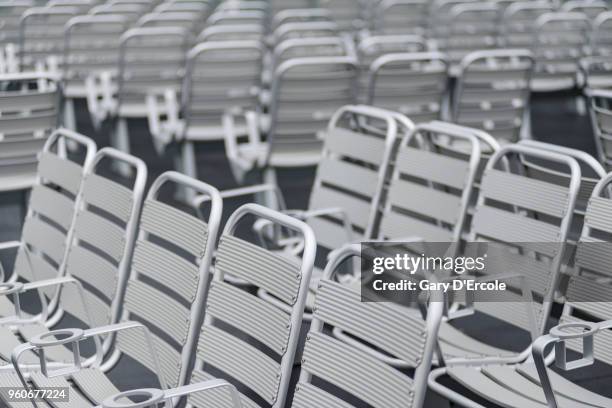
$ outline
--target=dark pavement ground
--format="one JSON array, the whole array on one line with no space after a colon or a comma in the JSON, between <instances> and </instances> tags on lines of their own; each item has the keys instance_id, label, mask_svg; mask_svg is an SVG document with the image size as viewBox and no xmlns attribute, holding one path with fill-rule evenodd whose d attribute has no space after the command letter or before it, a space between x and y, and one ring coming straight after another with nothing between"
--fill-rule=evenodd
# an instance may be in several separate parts
<instances>
[{"instance_id":1,"label":"dark pavement ground","mask_svg":"<svg viewBox=\"0 0 612 408\"><path fill-rule=\"evenodd\" d=\"M566 95L537 95L532 98L532 133L535 139L580 149L593 154L595 149L589 117L576 114L571 98ZM224 151L223 143L200 144L197 148L197 156L200 178L222 190L238 186L231 175ZM146 161L149 169L149 183L166 170L173 169L171 155L159 157L153 148L145 120L130 121L130 129L132 152ZM314 169L280 171L279 181L289 208L306 208L314 173ZM24 213L20 207L23 197L20 193L0 194L0 241L18 239L21 223ZM123 359L111 373L111 378L123 389L151 386L152 377L145 370ZM99 132L95 132L91 125L84 103L77 103L78 131L95 139L99 148L109 145L108 135L110 127L106 126ZM609 384L612 377L609 370L586 370L577 376L580 382L592 389L610 395ZM483 338L498 337L499 329L498 324L481 319L474 319L465 326L477 327ZM443 407L447 405L435 397L428 400L428 407ZM242 202L225 203L224 211L228 214ZM12 258L6 256L0 259L8 270L12 264ZM517 338L510 335L505 339L508 344L516 343ZM71 322L68 320L61 325L71 326ZM297 377L299 370L294 370L294 381Z\"/></svg>"}]
</instances>

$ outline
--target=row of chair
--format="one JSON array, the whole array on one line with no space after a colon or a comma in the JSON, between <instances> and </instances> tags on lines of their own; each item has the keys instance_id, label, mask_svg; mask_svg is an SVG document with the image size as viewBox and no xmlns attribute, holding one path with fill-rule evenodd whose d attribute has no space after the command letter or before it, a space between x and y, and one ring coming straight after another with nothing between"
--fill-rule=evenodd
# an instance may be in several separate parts
<instances>
[{"instance_id":1,"label":"row of chair","mask_svg":"<svg viewBox=\"0 0 612 408\"><path fill-rule=\"evenodd\" d=\"M94 325L115 323L128 316L148 326L160 361L154 362L138 341L120 331L114 349L131 356L164 378L161 385L184 385L200 327L193 314L207 310L197 355L200 360L191 379L206 380L220 373L239 384L245 406L264 403L279 407L287 390L287 378L299 324L305 305L313 322L302 363L303 374L293 403L301 407L318 400L324 407L336 400L326 387L311 381L314 376L373 406L398 406L408 401L420 407L435 343L441 345L436 364L483 363L520 363L529 355L529 346L521 353L492 346L454 328L451 321L445 321L436 335L442 305L434 302L429 310L425 327L418 312L399 306L359 302L358 288L343 276L328 281L341 259L360 253L354 248L335 252L325 272L310 280L316 243L331 250L359 239L419 239L431 241L492 240L515 249L500 253L500 265L528 278L534 298L533 306L519 301L504 303L476 302L475 309L528 332L534 337L544 333L561 279L571 231L580 230L578 213L587 207L579 198L591 195L587 155L549 146L526 143L501 147L480 131L437 122L415 126L396 113L365 107L345 107L336 114L325 137L324 159L318 169L309 211L292 214L307 221L310 227L254 206L247 207L267 220L257 226L261 242L268 242L268 249L257 248L236 236L236 223L247 209L231 217L220 240L214 265L215 276L204 308L197 295L209 280L169 277L167 267L193 277L204 272L211 258L221 197L197 182L204 197L195 202L199 205L213 204L205 223L160 203L158 192L165 183L195 185L172 173L154 183L142 210L139 235L119 231L134 228L144 171L138 160L103 148L86 168L73 225L64 229L74 242L57 248L63 237L36 242L39 233L26 236L16 265L48 263L51 254L67 278L32 285L5 285L6 293L19 296L22 291L74 284L82 291L46 291L49 303ZM38 361L31 350L52 361L70 361L71 353L56 353L50 345L59 343L39 324L47 313L34 318L9 318L3 322L14 330L1 332L8 345L31 339L14 354L14 362ZM117 351L106 362L69 375L83 397L75 406L99 403L115 390L100 374L116 362ZM609 204L606 178L596 186L585 216L581 242L598 241L607 227L598 221ZM70 219L69 211L50 211L58 206L37 204L35 193L24 231L50 231ZM94 173L101 156L130 163L136 168L136 180L130 189ZM27 378L39 387L68 384L48 374L52 369L43 368L43 374L32 372ZM580 272L583 264L579 263L568 287L583 294L584 286L573 288L573 282L603 284ZM222 405L218 392L202 393L193 406ZM44 168L41 179L67 188L63 173ZM65 344L97 337L106 331L70 332ZM99 349L98 364L113 347L111 334ZM271 232L278 223L294 232L280 238ZM417 368L413 380L393 367ZM51 139L50 146L65 136L79 142L80 137L64 132ZM249 345L236 338L228 327L247 335ZM378 388L363 387L374 378L385 378ZM583 268L607 276L605 271L590 263ZM6 374L6 384L20 383L16 374ZM467 383L461 372L448 370L461 384ZM331 336L321 329L323 324L335 327ZM484 169L483 150L492 155ZM94 312L89 320L82 299ZM158 292L165 286L172 294L164 297ZM596 179L604 172L591 164ZM63 162L43 157L41 164ZM254 287L260 290L245 292L239 288ZM51 328L58 316L46 320ZM71 206L64 196L63 209ZM46 149L45 156L58 158Z\"/></svg>"}]
</instances>

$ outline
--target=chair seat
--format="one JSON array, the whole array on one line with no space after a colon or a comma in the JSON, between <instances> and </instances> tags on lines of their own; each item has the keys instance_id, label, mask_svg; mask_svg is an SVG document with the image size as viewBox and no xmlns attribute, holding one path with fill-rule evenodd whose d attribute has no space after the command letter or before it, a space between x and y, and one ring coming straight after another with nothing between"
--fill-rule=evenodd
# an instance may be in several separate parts
<instances>
[{"instance_id":1,"label":"chair seat","mask_svg":"<svg viewBox=\"0 0 612 408\"><path fill-rule=\"evenodd\" d=\"M454 380L471 391L502 407L513 408L519 406L523 408L546 408L547 405L543 390L537 382L523 374L523 366L529 370L536 371L532 364L514 366L508 365L495 365L487 366L481 369L474 367L451 367L447 369L447 373ZM572 396L557 394L557 401L560 408L612 407L612 400L600 396L569 382L556 374L564 382L572 386L573 391L564 390L564 394L572 394ZM564 389L559 386L564 384L557 379L552 379L554 389Z\"/></svg>"},{"instance_id":2,"label":"chair seat","mask_svg":"<svg viewBox=\"0 0 612 408\"><path fill-rule=\"evenodd\" d=\"M189 141L204 141L223 140L225 137L225 132L223 126L220 124L216 125L212 125L206 126L201 125L193 126L189 126L187 130L185 135L185 139ZM247 129L246 125L235 125L234 130L237 136L243 136L247 134Z\"/></svg>"},{"instance_id":3,"label":"chair seat","mask_svg":"<svg viewBox=\"0 0 612 408\"><path fill-rule=\"evenodd\" d=\"M275 152L271 155L269 165L276 168L289 168L315 166L321 161L321 149L318 147L314 147L310 149L303 149L299 151L279 151ZM246 159L253 162L263 162L268 152L268 147L264 144L257 146L245 144L238 146L239 154Z\"/></svg>"},{"instance_id":4,"label":"chair seat","mask_svg":"<svg viewBox=\"0 0 612 408\"><path fill-rule=\"evenodd\" d=\"M439 331L440 345L446 359L459 358L466 358L477 359L493 357L508 358L516 357L517 353L507 350L495 347L479 341L468 335L446 322L442 322Z\"/></svg>"},{"instance_id":5,"label":"chair seat","mask_svg":"<svg viewBox=\"0 0 612 408\"><path fill-rule=\"evenodd\" d=\"M35 184L36 180L36 175L33 171L32 173L27 173L5 176L4 175L0 177L0 192L4 192L24 190L30 189Z\"/></svg>"},{"instance_id":6,"label":"chair seat","mask_svg":"<svg viewBox=\"0 0 612 408\"><path fill-rule=\"evenodd\" d=\"M93 407L97 404L95 404L85 398L66 378L61 376L49 378L40 373L33 373L31 376L31 381L36 388L68 388L69 397L67 401L62 401L60 402L56 401L48 402L49 406L55 408L82 408Z\"/></svg>"}]
</instances>

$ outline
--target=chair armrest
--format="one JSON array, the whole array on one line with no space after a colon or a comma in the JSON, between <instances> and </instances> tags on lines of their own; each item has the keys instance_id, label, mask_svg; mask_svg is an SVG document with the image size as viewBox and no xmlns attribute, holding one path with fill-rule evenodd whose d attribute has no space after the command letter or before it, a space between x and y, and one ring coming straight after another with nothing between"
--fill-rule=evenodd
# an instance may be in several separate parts
<instances>
[{"instance_id":1,"label":"chair armrest","mask_svg":"<svg viewBox=\"0 0 612 408\"><path fill-rule=\"evenodd\" d=\"M555 353L555 365L563 371L569 371L589 366L594 363L594 337L601 331L612 328L612 319L598 323L590 322L576 322L564 323L552 328L548 334L541 336L533 342L532 354L544 393L549 407L554 408L558 407L554 391L552 387L548 373L547 365L546 350L550 345L554 345ZM582 339L583 343L583 354L581 358L568 362L566 350L566 341L572 339Z\"/></svg>"},{"instance_id":2,"label":"chair armrest","mask_svg":"<svg viewBox=\"0 0 612 408\"><path fill-rule=\"evenodd\" d=\"M477 277L473 278L476 282L484 283L497 280L504 281L519 280L524 304L527 310L530 327L530 335L534 341L537 337L539 332L535 310L533 308L533 294L528 280L525 275L514 273L502 273ZM472 292L466 292L466 307L455 311L450 311L447 293L444 295L445 299L445 318L449 321L472 315L474 314L474 298ZM456 276L448 279L449 280L459 279ZM469 278L469 276L460 276L464 278Z\"/></svg>"},{"instance_id":3,"label":"chair armrest","mask_svg":"<svg viewBox=\"0 0 612 408\"><path fill-rule=\"evenodd\" d=\"M21 242L19 241L7 241L5 242L0 242L0 252L8 250L13 249L19 248L21 246ZM4 282L6 278L6 276L4 268L1 262L0 263L0 282Z\"/></svg>"},{"instance_id":4,"label":"chair armrest","mask_svg":"<svg viewBox=\"0 0 612 408\"><path fill-rule=\"evenodd\" d=\"M0 289L0 296L5 295L5 296L12 295L14 300L15 310L15 315L0 318L0 326L7 325L15 326L32 323L33 319L29 318L26 319L22 317L22 311L20 305L19 295L29 291L41 289L56 286L74 285L78 291L80 299L88 321L86 323L93 327L92 316L87 305L82 284L77 280L71 277L61 277L22 284L17 283L9 284L3 284L4 290ZM46 321L48 318L48 303L44 294L39 292L39 296L42 307L41 315L36 320Z\"/></svg>"},{"instance_id":5,"label":"chair armrest","mask_svg":"<svg viewBox=\"0 0 612 408\"><path fill-rule=\"evenodd\" d=\"M146 95L147 116L149 127L151 133L153 137L154 144L159 153L162 153L166 145L183 136L185 125L184 121L179 119L180 108L176 91L172 89L165 89L163 90L152 91Z\"/></svg>"},{"instance_id":6,"label":"chair armrest","mask_svg":"<svg viewBox=\"0 0 612 408\"><path fill-rule=\"evenodd\" d=\"M175 401L196 393L205 392L222 388L228 388L230 395L232 408L241 408L241 404L240 395L235 387L227 381L219 379L211 380L187 385L167 390L155 389L139 389L122 392L108 398L103 401L97 408L139 408L156 407L163 403L168 403L163 406L175 407ZM135 400L139 402L132 402Z\"/></svg>"},{"instance_id":7,"label":"chair armrest","mask_svg":"<svg viewBox=\"0 0 612 408\"><path fill-rule=\"evenodd\" d=\"M299 210L289 210L285 212L303 221L307 221L312 218L334 215L340 218L343 224L347 238L346 243L353 243L353 235L352 224L348 215L344 209L337 207L332 207L328 208L318 209L305 211Z\"/></svg>"},{"instance_id":8,"label":"chair armrest","mask_svg":"<svg viewBox=\"0 0 612 408\"><path fill-rule=\"evenodd\" d=\"M127 330L139 330L143 332L145 343L153 360L161 386L165 388L166 384L161 375L160 366L155 347L147 327L138 322L132 321L124 322L85 330L72 328L55 330L43 333L16 347L11 356L11 361L20 378L24 378L22 366L19 362L22 354L28 351L34 351L38 354L40 363L39 369L46 377L51 378L69 375L82 369L82 362L79 344L83 341L90 339L95 342L96 353L93 365L98 367L102 364L104 356L100 337L103 335L116 333ZM45 348L53 347L70 344L73 352L74 361L73 365L50 371L45 356ZM27 382L23 385L27 387Z\"/></svg>"},{"instance_id":9,"label":"chair armrest","mask_svg":"<svg viewBox=\"0 0 612 408\"><path fill-rule=\"evenodd\" d=\"M255 168L258 164L257 157L247 158L241 155L238 148L239 143L235 125L235 114L230 111L226 111L223 116L222 120L223 126L224 140L226 152L232 171L237 180L242 183L247 172ZM259 121L259 117L257 113L250 111L244 114L247 123L248 135L248 143L255 152L262 144L261 138Z\"/></svg>"},{"instance_id":10,"label":"chair armrest","mask_svg":"<svg viewBox=\"0 0 612 408\"><path fill-rule=\"evenodd\" d=\"M89 112L95 128L99 129L102 122L110 116L115 114L118 106L118 102L116 98L117 88L116 77L116 73L109 71L93 72L85 78L85 82L86 98Z\"/></svg>"}]
</instances>

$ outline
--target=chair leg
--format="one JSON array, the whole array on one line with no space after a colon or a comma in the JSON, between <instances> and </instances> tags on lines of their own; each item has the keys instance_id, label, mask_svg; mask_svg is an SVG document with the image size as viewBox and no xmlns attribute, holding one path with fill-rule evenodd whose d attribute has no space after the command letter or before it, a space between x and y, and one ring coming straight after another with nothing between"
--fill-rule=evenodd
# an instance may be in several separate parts
<instances>
[{"instance_id":1,"label":"chair leg","mask_svg":"<svg viewBox=\"0 0 612 408\"><path fill-rule=\"evenodd\" d=\"M129 133L127 119L119 117L121 118L117 118L115 129L111 135L111 145L118 150L130 154ZM129 177L132 173L131 169L127 163L120 162L116 164L114 168L124 177Z\"/></svg>"},{"instance_id":2,"label":"chair leg","mask_svg":"<svg viewBox=\"0 0 612 408\"><path fill-rule=\"evenodd\" d=\"M263 205L267 207L275 210L279 209L276 195L271 191L266 191L262 193L257 195L256 200ZM275 167L268 167L263 170L263 182L266 184L270 184L278 186L277 176Z\"/></svg>"},{"instance_id":3,"label":"chair leg","mask_svg":"<svg viewBox=\"0 0 612 408\"><path fill-rule=\"evenodd\" d=\"M193 142L183 142L180 147L180 151L175 156L175 166L177 170L193 178L197 179L197 166L195 154L195 147ZM189 202L195 198L195 193L190 189L178 188L175 197Z\"/></svg>"},{"instance_id":4,"label":"chair leg","mask_svg":"<svg viewBox=\"0 0 612 408\"><path fill-rule=\"evenodd\" d=\"M66 98L64 101L63 112L63 126L70 130L76 131L76 120L74 103L74 99L70 98Z\"/></svg>"}]
</instances>

